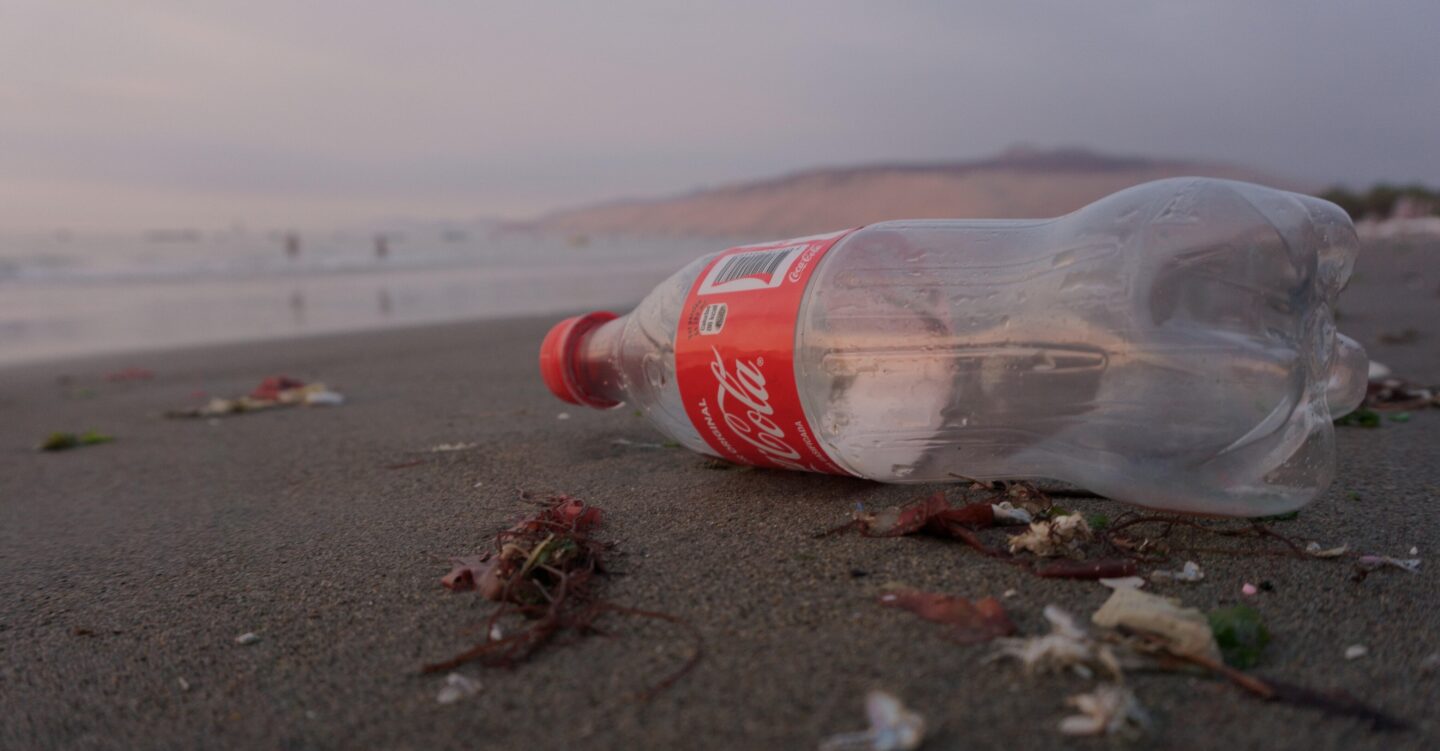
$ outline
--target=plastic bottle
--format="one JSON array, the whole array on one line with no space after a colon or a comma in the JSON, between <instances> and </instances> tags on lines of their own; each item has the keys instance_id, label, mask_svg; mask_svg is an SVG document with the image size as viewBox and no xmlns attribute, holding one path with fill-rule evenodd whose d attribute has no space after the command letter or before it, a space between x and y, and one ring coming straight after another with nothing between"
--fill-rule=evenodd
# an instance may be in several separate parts
<instances>
[{"instance_id":1,"label":"plastic bottle","mask_svg":"<svg viewBox=\"0 0 1440 751\"><path fill-rule=\"evenodd\" d=\"M1058 479L1122 501L1155 508L1217 515L1254 516L1292 511L1315 498L1332 480L1335 464L1332 419L1355 408L1364 396L1367 360L1360 346L1334 329L1333 306L1353 267L1359 244L1348 216L1337 206L1315 198L1239 182L1181 177L1132 187L1061 218L1029 221L891 221L841 233L732 249L697 259L658 287L627 317L598 312L560 322L547 336L541 351L542 374L554 394L567 401L605 409L627 402L641 409L658 430L691 450L741 463L848 474L886 482L943 482L961 479Z\"/></svg>"}]
</instances>

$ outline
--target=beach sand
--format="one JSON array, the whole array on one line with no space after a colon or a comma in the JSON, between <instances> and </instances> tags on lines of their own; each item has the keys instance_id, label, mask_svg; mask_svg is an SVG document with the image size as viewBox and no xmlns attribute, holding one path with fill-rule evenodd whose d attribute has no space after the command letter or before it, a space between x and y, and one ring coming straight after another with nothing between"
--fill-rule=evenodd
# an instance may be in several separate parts
<instances>
[{"instance_id":1,"label":"beach sand","mask_svg":"<svg viewBox=\"0 0 1440 751\"><path fill-rule=\"evenodd\" d=\"M0 748L90 748L813 748L826 734L862 728L865 691L888 688L925 716L932 729L927 749L1053 748L1068 743L1057 731L1065 697L1095 685L1074 676L1027 676L1013 663L982 664L991 648L950 643L939 626L875 604L876 593L891 582L974 597L1016 592L1003 602L1024 634L1045 631L1041 608L1052 602L1086 618L1109 594L1096 583L1039 579L955 543L925 538L812 537L845 520L857 502L883 507L919 498L931 490L784 472L709 469L705 459L678 449L644 447L660 439L628 408L602 413L561 404L546 391L536 373L535 352L553 317L461 324L16 366L0 372ZM1158 721L1152 743L1171 748L1433 748L1440 740L1440 675L1422 675L1421 660L1440 651L1440 591L1433 554L1440 543L1440 412L1373 430L1339 429L1339 477L1325 496L1276 529L1297 537L1402 557L1418 545L1422 574L1383 570L1356 584L1348 563L1197 553L1204 581L1150 587L1205 610L1246 600L1263 612L1274 638L1256 672L1321 689L1343 689L1416 724L1406 733L1375 733L1356 721L1256 700L1221 682L1178 674L1135 674L1130 684ZM484 690L456 704L437 704L442 676L421 676L417 668L473 644L490 603L439 587L449 556L485 550L495 531L527 512L518 490L576 495L606 509L603 534L621 550L602 594L614 602L673 614L692 623L704 638L704 657L695 670L648 704L632 697L684 661L691 643L677 626L629 618L606 618L609 634L554 645L514 670L463 668ZM1364 260L1340 324L1398 372L1425 383L1440 381L1434 248L1395 249ZM276 372L324 382L350 397L347 405L246 415L216 421L163 419L163 410L196 403L192 392L239 394ZM116 442L54 455L31 450L47 433L61 429L111 432ZM152 369L153 380L107 383L102 374L128 365ZM1380 332L1417 329L1417 344L1379 344ZM1066 502L1114 517L1124 509L1111 501ZM465 452L425 453L438 443L478 443ZM1272 584L1273 590L1242 599L1244 582ZM1342 657L1356 643L1369 647L1360 660ZM248 647L234 640L248 631L261 637Z\"/></svg>"}]
</instances>

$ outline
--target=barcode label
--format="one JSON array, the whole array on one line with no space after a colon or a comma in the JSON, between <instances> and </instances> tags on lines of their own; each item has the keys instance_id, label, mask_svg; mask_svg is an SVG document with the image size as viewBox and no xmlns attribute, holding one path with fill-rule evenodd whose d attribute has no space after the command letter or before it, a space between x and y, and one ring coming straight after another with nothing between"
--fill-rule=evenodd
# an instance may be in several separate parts
<instances>
[{"instance_id":1,"label":"barcode label","mask_svg":"<svg viewBox=\"0 0 1440 751\"><path fill-rule=\"evenodd\" d=\"M786 273L797 255L806 246L791 246L772 250L741 252L724 258L712 268L698 291L699 295L737 292L777 287L784 282Z\"/></svg>"},{"instance_id":2,"label":"barcode label","mask_svg":"<svg viewBox=\"0 0 1440 751\"><path fill-rule=\"evenodd\" d=\"M768 251L744 253L727 258L715 282L720 284L751 276L768 280L776 269L786 258L788 254Z\"/></svg>"}]
</instances>

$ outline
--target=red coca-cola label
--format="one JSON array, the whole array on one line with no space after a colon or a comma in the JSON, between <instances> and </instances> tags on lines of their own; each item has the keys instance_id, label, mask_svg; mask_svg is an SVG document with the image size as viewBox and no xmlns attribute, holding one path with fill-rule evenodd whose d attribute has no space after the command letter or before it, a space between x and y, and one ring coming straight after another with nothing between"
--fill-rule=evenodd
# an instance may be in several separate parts
<instances>
[{"instance_id":1,"label":"red coca-cola label","mask_svg":"<svg viewBox=\"0 0 1440 751\"><path fill-rule=\"evenodd\" d=\"M728 249L716 257L701 273L687 296L675 342L676 379L691 423L718 455L735 462L760 466L850 475L820 446L800 402L794 366L796 321L806 284L823 255L851 230L830 234Z\"/></svg>"}]
</instances>

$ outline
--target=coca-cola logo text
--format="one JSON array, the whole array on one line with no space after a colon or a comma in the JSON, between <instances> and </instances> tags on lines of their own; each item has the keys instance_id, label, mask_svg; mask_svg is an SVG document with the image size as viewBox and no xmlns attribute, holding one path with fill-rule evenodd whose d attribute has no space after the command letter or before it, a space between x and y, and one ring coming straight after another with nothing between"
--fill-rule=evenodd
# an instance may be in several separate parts
<instances>
[{"instance_id":1,"label":"coca-cola logo text","mask_svg":"<svg viewBox=\"0 0 1440 751\"><path fill-rule=\"evenodd\" d=\"M779 466L791 469L818 471L799 462L802 453L787 442L785 430L771 418L775 411L770 402L770 395L766 388L766 379L761 369L763 358L747 361L735 360L733 373L729 371L718 349L711 346L714 357L710 369L717 382L715 405L726 425L733 431L737 438L755 447L770 461ZM738 402L736 411L727 411L727 402Z\"/></svg>"}]
</instances>

